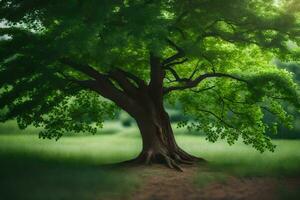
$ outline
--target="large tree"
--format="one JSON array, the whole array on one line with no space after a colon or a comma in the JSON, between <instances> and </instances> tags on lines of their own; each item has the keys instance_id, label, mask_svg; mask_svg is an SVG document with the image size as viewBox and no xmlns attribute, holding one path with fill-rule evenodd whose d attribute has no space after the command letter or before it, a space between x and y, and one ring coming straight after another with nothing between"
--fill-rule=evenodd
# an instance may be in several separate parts
<instances>
[{"instance_id":1,"label":"large tree","mask_svg":"<svg viewBox=\"0 0 300 200\"><path fill-rule=\"evenodd\" d=\"M272 60L276 58L285 62L290 61L297 62L297 50L300 43L300 2L296 0L158 0L54 0L48 1L26 0L0 0L1 35L0 48L0 118L2 122L16 118L21 128L32 125L45 127L40 136L47 138L58 138L65 132L95 131L107 117L112 116L116 111L115 107L122 109L135 119L141 133L143 149L134 162L164 162L170 167L179 169L178 163L189 163L200 160L184 151L176 144L168 115L164 107L164 102L179 105L183 113L192 117L192 122L182 121L180 125L204 131L209 140L225 139L231 144L239 138L260 151L269 150L273 151L274 147L265 131L275 131L279 122L289 127L292 119L286 110L284 102L299 108L299 90L293 80L293 74L286 70L277 68ZM273 122L266 121L264 116L268 113L273 115Z\"/></svg>"}]
</instances>

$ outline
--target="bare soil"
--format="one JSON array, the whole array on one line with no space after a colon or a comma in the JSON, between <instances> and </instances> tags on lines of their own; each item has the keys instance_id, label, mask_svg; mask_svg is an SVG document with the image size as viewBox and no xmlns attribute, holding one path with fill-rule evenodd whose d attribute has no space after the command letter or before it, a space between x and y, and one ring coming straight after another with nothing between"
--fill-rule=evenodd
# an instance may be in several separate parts
<instances>
[{"instance_id":1,"label":"bare soil","mask_svg":"<svg viewBox=\"0 0 300 200\"><path fill-rule=\"evenodd\" d=\"M210 183L202 187L196 184L195 183L196 177L201 171L206 172L209 170L206 166L184 166L183 168L184 172L177 172L179 171L169 169L161 165L153 165L149 167L137 167L137 172L141 172L140 175L144 183L137 191L133 192L129 199L132 200L208 200L271 200L282 199L282 195L280 195L280 188L284 188L289 191L300 191L300 177L296 178L285 178L263 177L237 177L228 175L225 182L221 181L210 182Z\"/></svg>"}]
</instances>

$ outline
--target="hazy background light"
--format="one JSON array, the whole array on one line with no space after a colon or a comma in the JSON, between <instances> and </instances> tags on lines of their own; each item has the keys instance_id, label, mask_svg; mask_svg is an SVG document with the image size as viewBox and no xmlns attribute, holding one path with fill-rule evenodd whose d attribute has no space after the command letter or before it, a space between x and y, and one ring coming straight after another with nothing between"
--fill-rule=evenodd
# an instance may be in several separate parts
<instances>
[{"instance_id":1,"label":"hazy background light","mask_svg":"<svg viewBox=\"0 0 300 200\"><path fill-rule=\"evenodd\" d=\"M4 35L0 35L0 41L10 39L12 38L8 35L6 34ZM4 28L8 27L8 26L5 20L1 20L0 23L0 28Z\"/></svg>"},{"instance_id":2,"label":"hazy background light","mask_svg":"<svg viewBox=\"0 0 300 200\"><path fill-rule=\"evenodd\" d=\"M274 4L279 7L281 3L281 0L274 0Z\"/></svg>"}]
</instances>

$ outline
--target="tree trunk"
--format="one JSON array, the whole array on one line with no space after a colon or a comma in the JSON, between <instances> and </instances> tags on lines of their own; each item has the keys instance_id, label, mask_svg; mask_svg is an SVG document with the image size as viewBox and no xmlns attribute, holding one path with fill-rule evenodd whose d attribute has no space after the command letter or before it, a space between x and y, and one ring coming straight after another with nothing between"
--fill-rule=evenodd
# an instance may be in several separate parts
<instances>
[{"instance_id":1,"label":"tree trunk","mask_svg":"<svg viewBox=\"0 0 300 200\"><path fill-rule=\"evenodd\" d=\"M153 109L145 108L145 112L139 113L135 118L141 134L143 147L141 152L138 157L130 162L147 164L156 163L164 163L169 167L182 171L178 164L192 164L199 161L204 161L204 159L193 156L189 154L183 150L177 145L173 132L168 114L164 109L162 103L159 107L155 106L157 108Z\"/></svg>"},{"instance_id":2,"label":"tree trunk","mask_svg":"<svg viewBox=\"0 0 300 200\"><path fill-rule=\"evenodd\" d=\"M163 84L165 76L165 72L161 59L150 52L150 80L149 85L132 74L129 74L121 70L116 70L109 73L109 77L114 79L122 90L113 87L113 83L103 76L96 76L97 80L101 87L96 87L97 91L103 96L113 101L136 120L138 126L142 136L143 148L139 156L133 160L126 162L143 163L147 164L154 163L165 163L168 167L180 170L179 163L191 164L197 161L204 161L203 159L194 157L177 146L168 115L164 108L163 101L164 95ZM136 82L133 85L131 81Z\"/></svg>"}]
</instances>

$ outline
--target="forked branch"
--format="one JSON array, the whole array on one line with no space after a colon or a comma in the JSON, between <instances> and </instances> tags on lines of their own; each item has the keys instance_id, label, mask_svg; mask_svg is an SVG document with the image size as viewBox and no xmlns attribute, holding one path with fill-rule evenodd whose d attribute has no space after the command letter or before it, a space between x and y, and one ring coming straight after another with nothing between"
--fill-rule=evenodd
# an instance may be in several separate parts
<instances>
[{"instance_id":1,"label":"forked branch","mask_svg":"<svg viewBox=\"0 0 300 200\"><path fill-rule=\"evenodd\" d=\"M162 66L164 66L171 63L172 62L176 60L184 57L185 55L184 50L180 47L174 43L174 42L169 39L166 40L169 45L177 51L177 53L170 57L166 59L162 62Z\"/></svg>"},{"instance_id":2,"label":"forked branch","mask_svg":"<svg viewBox=\"0 0 300 200\"><path fill-rule=\"evenodd\" d=\"M116 87L116 85L110 80L111 76L99 72L89 65L87 64L81 64L73 61L73 60L66 58L61 58L60 62L80 72L81 72L90 78L95 79L93 80L79 80L73 79L73 82L78 84L79 85L94 91L98 93L104 97L114 102L120 107L129 113L132 114L137 110L133 103L134 100L127 94L125 90L123 91ZM118 77L118 81L122 81L119 83L126 80L122 79L125 77Z\"/></svg>"},{"instance_id":3,"label":"forked branch","mask_svg":"<svg viewBox=\"0 0 300 200\"><path fill-rule=\"evenodd\" d=\"M141 88L146 86L147 85L144 80L141 79L135 75L129 72L125 71L121 69L119 69L117 70L126 76L126 77L133 81L140 87L141 87Z\"/></svg>"}]
</instances>

